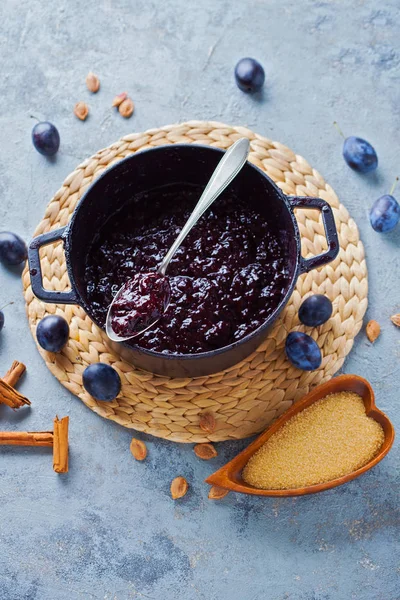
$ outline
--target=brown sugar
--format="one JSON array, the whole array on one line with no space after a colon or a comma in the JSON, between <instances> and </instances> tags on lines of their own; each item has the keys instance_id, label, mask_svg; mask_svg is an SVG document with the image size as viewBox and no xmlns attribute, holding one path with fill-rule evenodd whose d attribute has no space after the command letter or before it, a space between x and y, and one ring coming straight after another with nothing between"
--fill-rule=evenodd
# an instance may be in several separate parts
<instances>
[{"instance_id":1,"label":"brown sugar","mask_svg":"<svg viewBox=\"0 0 400 600\"><path fill-rule=\"evenodd\" d=\"M363 400L358 394L351 392L340 392L329 395L295 415L266 442L249 460L243 471L243 478L248 484L261 489L291 489L324 483L348 474L362 467L377 454L384 441L384 433L380 424L366 415Z\"/></svg>"}]
</instances>

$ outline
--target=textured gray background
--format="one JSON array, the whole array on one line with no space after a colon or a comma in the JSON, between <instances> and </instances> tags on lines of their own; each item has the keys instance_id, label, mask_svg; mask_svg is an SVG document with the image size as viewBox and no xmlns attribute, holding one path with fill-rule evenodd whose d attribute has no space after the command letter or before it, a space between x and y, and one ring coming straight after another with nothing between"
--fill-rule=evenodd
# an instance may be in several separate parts
<instances>
[{"instance_id":1,"label":"textured gray background","mask_svg":"<svg viewBox=\"0 0 400 600\"><path fill-rule=\"evenodd\" d=\"M186 119L215 119L234 124L243 124L286 144L305 157L327 178L358 222L366 248L370 275L370 314L382 323L382 336L372 348L362 332L343 370L369 377L376 390L379 404L399 427L400 332L389 321L390 315L400 310L399 259L400 229L386 237L374 233L367 222L368 208L376 197L388 191L395 176L400 174L399 151L400 117L400 13L398 0L366 0L315 2L310 0L268 1L103 0L97 1L2 0L0 11L0 229L12 229L29 239L50 198L78 162L127 133ZM376 470L342 488L309 498L270 500L231 495L218 504L208 501L204 477L243 447L243 443L218 444L219 456L212 464L196 460L191 448L148 438L149 458L144 464L134 463L128 448L133 433L98 417L58 384L42 362L28 330L18 273L0 269L0 305L12 299L17 303L6 309L6 327L0 335L0 373L5 372L14 357L28 364L28 374L21 388L33 401L33 408L15 413L0 407L2 429L48 429L55 414L71 416L71 459L69 476L55 476L50 451L2 448L0 452L0 600L153 599L305 600L400 599L399 526L399 444ZM331 124L335 118L347 134L361 135L373 142L379 154L380 168L372 176L358 176L341 159L341 139ZM267 78L262 100L241 94L233 82L233 68L239 57L253 55L264 64ZM31 114L54 121L61 134L61 150L53 162L36 153L30 142ZM137 105L134 116L126 121L109 109L113 95L127 89ZM192 486L186 499L175 504L169 497L169 482L177 473L186 476ZM84 124L71 114L75 101L88 100L92 113ZM101 92L90 97L83 80L90 69L101 78Z\"/></svg>"}]
</instances>

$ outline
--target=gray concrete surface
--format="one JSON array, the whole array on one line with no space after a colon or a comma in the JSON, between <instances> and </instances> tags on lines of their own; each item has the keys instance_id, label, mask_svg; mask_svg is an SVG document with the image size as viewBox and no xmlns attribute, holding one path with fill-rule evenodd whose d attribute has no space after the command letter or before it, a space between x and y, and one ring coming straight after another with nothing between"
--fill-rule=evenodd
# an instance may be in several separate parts
<instances>
[{"instance_id":1,"label":"gray concrete surface","mask_svg":"<svg viewBox=\"0 0 400 600\"><path fill-rule=\"evenodd\" d=\"M395 176L400 174L399 151L400 121L400 13L398 0L264 1L105 0L82 2L75 0L3 0L0 7L0 229L12 229L29 239L54 191L78 162L127 133L182 120L211 118L235 124L244 124L297 150L324 174L357 220L366 246L370 276L370 316L382 323L382 336L372 348L361 333L343 370L369 377L376 390L379 404L399 427L400 332L389 321L390 315L400 310L399 259L400 231L381 237L368 224L368 208L376 197L388 191ZM314 497L271 501L232 494L220 503L208 502L204 477L243 447L243 443L218 444L219 456L213 464L198 462L191 448L148 438L149 458L143 465L133 462L128 448L132 432L99 418L58 384L42 362L28 330L18 273L0 269L0 305L14 299L15 305L6 309L6 327L0 335L0 373L5 371L14 357L27 363L29 371L21 390L34 400L33 408L15 413L0 407L1 429L39 429L50 425L55 414L71 416L71 466L69 476L54 475L48 450L0 449L0 600L162 599L253 600L399 600L400 594L399 531L399 443L377 469L346 486ZM380 156L379 170L371 176L360 176L349 170L341 158L341 140L331 123L335 118L347 134L362 135L374 143ZM256 56L266 67L266 85L262 100L242 94L233 83L233 66L244 55ZM54 121L61 134L61 150L53 162L35 153L30 140L31 114ZM133 118L125 121L109 109L113 95L127 88L137 105ZM189 496L174 505L169 496L169 482L177 473L186 476L191 486ZM101 92L93 97L86 93L84 79L90 69L101 77ZM89 102L92 114L84 124L71 114L75 102L82 99Z\"/></svg>"}]
</instances>

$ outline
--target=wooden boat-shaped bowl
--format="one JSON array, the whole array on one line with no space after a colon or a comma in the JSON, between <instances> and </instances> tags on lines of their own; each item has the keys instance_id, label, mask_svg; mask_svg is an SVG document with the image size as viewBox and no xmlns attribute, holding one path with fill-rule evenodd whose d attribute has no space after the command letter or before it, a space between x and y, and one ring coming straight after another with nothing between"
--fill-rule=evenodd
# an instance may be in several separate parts
<instances>
[{"instance_id":1,"label":"wooden boat-shaped bowl","mask_svg":"<svg viewBox=\"0 0 400 600\"><path fill-rule=\"evenodd\" d=\"M387 416L375 406L374 392L368 381L356 375L341 375L317 387L295 404L253 442L232 460L206 479L206 483L218 486L236 492L254 495L276 497L295 496L316 493L336 487L354 479L369 470L382 460L389 451L393 443L395 434L393 426ZM265 490L256 488L246 483L242 478L242 471L250 458L271 436L293 416L329 394L341 392L342 391L350 391L359 394L363 399L367 416L371 417L381 424L385 438L383 444L378 453L364 466L342 477L320 484L299 488L280 490Z\"/></svg>"}]
</instances>

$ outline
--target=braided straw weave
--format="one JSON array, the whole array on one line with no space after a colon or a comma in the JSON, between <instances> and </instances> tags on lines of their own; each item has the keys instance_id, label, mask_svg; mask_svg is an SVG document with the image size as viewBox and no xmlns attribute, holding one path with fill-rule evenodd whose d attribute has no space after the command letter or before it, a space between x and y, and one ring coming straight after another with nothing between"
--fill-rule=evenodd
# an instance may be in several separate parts
<instances>
[{"instance_id":1,"label":"braided straw weave","mask_svg":"<svg viewBox=\"0 0 400 600\"><path fill-rule=\"evenodd\" d=\"M56 313L63 316L70 324L70 341L58 356L39 349L48 367L61 383L95 412L124 426L178 442L200 442L244 438L261 430L313 387L329 379L342 365L362 324L367 305L367 272L363 248L355 223L322 176L301 157L283 145L260 136L243 127L232 127L216 122L190 121L126 136L116 143L83 162L67 178L48 206L44 218L35 231L35 235L66 225L83 193L98 175L117 161L134 152L165 144L194 143L227 148L241 136L251 139L250 161L267 173L287 195L318 196L328 201L333 208L340 239L340 254L334 262L300 277L290 302L262 345L248 358L227 371L200 378L171 379L138 370L107 349L102 333L78 306L44 304L33 296L28 270L23 272L23 284L30 326L34 336L37 323L44 315ZM302 372L291 366L285 358L284 344L287 333L293 329L308 330L322 349L323 359L320 369L313 372ZM86 393L82 385L82 373L86 366L99 361L111 364L121 375L122 389L120 396L112 402L98 402ZM69 284L62 244L58 243L42 249L41 261L45 288L65 291ZM310 330L300 325L297 314L300 304L311 293L325 293L333 302L334 310L332 318L323 326ZM297 211L304 257L319 254L327 248L319 211ZM216 430L208 435L199 426L200 414L212 411L216 420Z\"/></svg>"}]
</instances>

